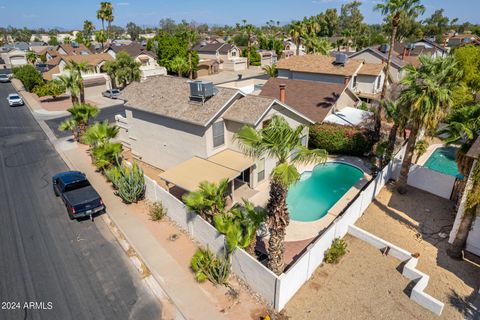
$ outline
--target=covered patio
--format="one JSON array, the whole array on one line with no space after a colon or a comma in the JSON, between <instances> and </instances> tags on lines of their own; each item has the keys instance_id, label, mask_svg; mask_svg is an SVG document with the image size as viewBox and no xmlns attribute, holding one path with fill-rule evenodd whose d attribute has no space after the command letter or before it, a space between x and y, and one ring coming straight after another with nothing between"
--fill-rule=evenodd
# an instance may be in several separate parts
<instances>
[{"instance_id":1,"label":"covered patio","mask_svg":"<svg viewBox=\"0 0 480 320\"><path fill-rule=\"evenodd\" d=\"M218 183L225 178L229 181L230 195L233 202L241 199L250 197L256 193L250 186L252 168L256 161L236 151L226 149L206 159L195 157L183 162L178 165L167 170L159 175L160 179L165 181L169 190L174 186L189 192L197 190L200 183L206 181L213 183Z\"/></svg>"}]
</instances>

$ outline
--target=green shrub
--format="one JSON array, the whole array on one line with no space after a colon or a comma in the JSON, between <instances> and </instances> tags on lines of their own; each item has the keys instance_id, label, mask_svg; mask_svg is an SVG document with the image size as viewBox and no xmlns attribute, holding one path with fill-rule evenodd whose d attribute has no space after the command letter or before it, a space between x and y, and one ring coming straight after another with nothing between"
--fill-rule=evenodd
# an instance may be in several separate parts
<instances>
[{"instance_id":1,"label":"green shrub","mask_svg":"<svg viewBox=\"0 0 480 320\"><path fill-rule=\"evenodd\" d=\"M111 168L105 171L105 173L109 181L111 181L114 186L116 190L116 194L127 204L134 203L138 202L139 200L143 199L145 191L145 182L142 168L138 164L134 162L131 168L123 164Z\"/></svg>"},{"instance_id":2,"label":"green shrub","mask_svg":"<svg viewBox=\"0 0 480 320\"><path fill-rule=\"evenodd\" d=\"M149 210L150 219L153 221L158 221L162 219L166 214L167 213L167 209L164 207L162 202L155 202L150 205Z\"/></svg>"},{"instance_id":3,"label":"green shrub","mask_svg":"<svg viewBox=\"0 0 480 320\"><path fill-rule=\"evenodd\" d=\"M60 82L56 80L51 80L53 81L48 81L47 83L38 85L33 88L32 92L39 96L39 97L50 96L54 99L59 96L66 92L66 89L64 85Z\"/></svg>"},{"instance_id":4,"label":"green shrub","mask_svg":"<svg viewBox=\"0 0 480 320\"><path fill-rule=\"evenodd\" d=\"M35 86L39 85L43 85L44 83L43 79L40 73L33 65L28 64L22 66L13 68L12 72L15 78L21 81L27 91L31 92Z\"/></svg>"},{"instance_id":5,"label":"green shrub","mask_svg":"<svg viewBox=\"0 0 480 320\"><path fill-rule=\"evenodd\" d=\"M199 248L196 252L192 258L191 263L192 270L195 272L195 277L198 282L203 282L207 280L211 281L214 285L226 285L227 283L230 272L230 260L223 257L216 257L210 250Z\"/></svg>"},{"instance_id":6,"label":"green shrub","mask_svg":"<svg viewBox=\"0 0 480 320\"><path fill-rule=\"evenodd\" d=\"M370 132L361 128L352 126L346 126L334 124L317 124L310 127L310 137L309 142L311 148L325 149L330 154L339 154L357 156L362 156L371 152L373 141Z\"/></svg>"},{"instance_id":7,"label":"green shrub","mask_svg":"<svg viewBox=\"0 0 480 320\"><path fill-rule=\"evenodd\" d=\"M335 238L332 243L332 246L326 251L325 255L324 260L326 263L335 264L339 262L340 258L346 254L346 250L347 246L345 240L339 238Z\"/></svg>"}]
</instances>

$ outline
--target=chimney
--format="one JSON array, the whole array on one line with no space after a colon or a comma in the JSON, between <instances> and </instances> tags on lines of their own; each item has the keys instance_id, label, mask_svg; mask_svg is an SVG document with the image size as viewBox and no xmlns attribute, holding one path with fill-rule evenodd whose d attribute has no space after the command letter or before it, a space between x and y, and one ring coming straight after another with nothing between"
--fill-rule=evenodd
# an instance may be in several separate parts
<instances>
[{"instance_id":1,"label":"chimney","mask_svg":"<svg viewBox=\"0 0 480 320\"><path fill-rule=\"evenodd\" d=\"M279 85L280 89L280 101L283 103L285 103L286 89L286 84L281 84Z\"/></svg>"}]
</instances>

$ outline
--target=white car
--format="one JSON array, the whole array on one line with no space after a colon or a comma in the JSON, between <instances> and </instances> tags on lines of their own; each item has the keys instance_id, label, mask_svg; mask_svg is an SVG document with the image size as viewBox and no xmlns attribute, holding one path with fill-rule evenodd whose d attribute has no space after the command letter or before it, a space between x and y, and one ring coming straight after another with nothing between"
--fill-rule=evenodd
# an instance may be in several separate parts
<instances>
[{"instance_id":1,"label":"white car","mask_svg":"<svg viewBox=\"0 0 480 320\"><path fill-rule=\"evenodd\" d=\"M23 106L24 104L24 103L21 97L17 94L9 94L7 98L8 102L10 106L10 107L19 106Z\"/></svg>"},{"instance_id":2,"label":"white car","mask_svg":"<svg viewBox=\"0 0 480 320\"><path fill-rule=\"evenodd\" d=\"M10 82L10 78L9 75L5 74L0 74L0 83L5 83Z\"/></svg>"}]
</instances>

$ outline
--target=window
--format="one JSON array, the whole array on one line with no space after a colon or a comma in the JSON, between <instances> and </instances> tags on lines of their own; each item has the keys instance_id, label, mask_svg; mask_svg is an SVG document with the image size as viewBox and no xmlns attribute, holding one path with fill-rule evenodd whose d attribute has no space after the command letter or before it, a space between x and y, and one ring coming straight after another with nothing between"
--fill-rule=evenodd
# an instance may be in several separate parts
<instances>
[{"instance_id":1,"label":"window","mask_svg":"<svg viewBox=\"0 0 480 320\"><path fill-rule=\"evenodd\" d=\"M357 78L356 74L353 78L353 88L356 88L357 86Z\"/></svg>"},{"instance_id":2,"label":"window","mask_svg":"<svg viewBox=\"0 0 480 320\"><path fill-rule=\"evenodd\" d=\"M219 121L221 122L214 123L212 127L213 137L213 147L218 147L224 144L224 123L223 121Z\"/></svg>"},{"instance_id":3,"label":"window","mask_svg":"<svg viewBox=\"0 0 480 320\"><path fill-rule=\"evenodd\" d=\"M265 158L261 158L257 164L257 182L259 182L265 179Z\"/></svg>"},{"instance_id":4,"label":"window","mask_svg":"<svg viewBox=\"0 0 480 320\"><path fill-rule=\"evenodd\" d=\"M377 90L381 88L380 87L382 77L380 75L378 78L377 86Z\"/></svg>"}]
</instances>

